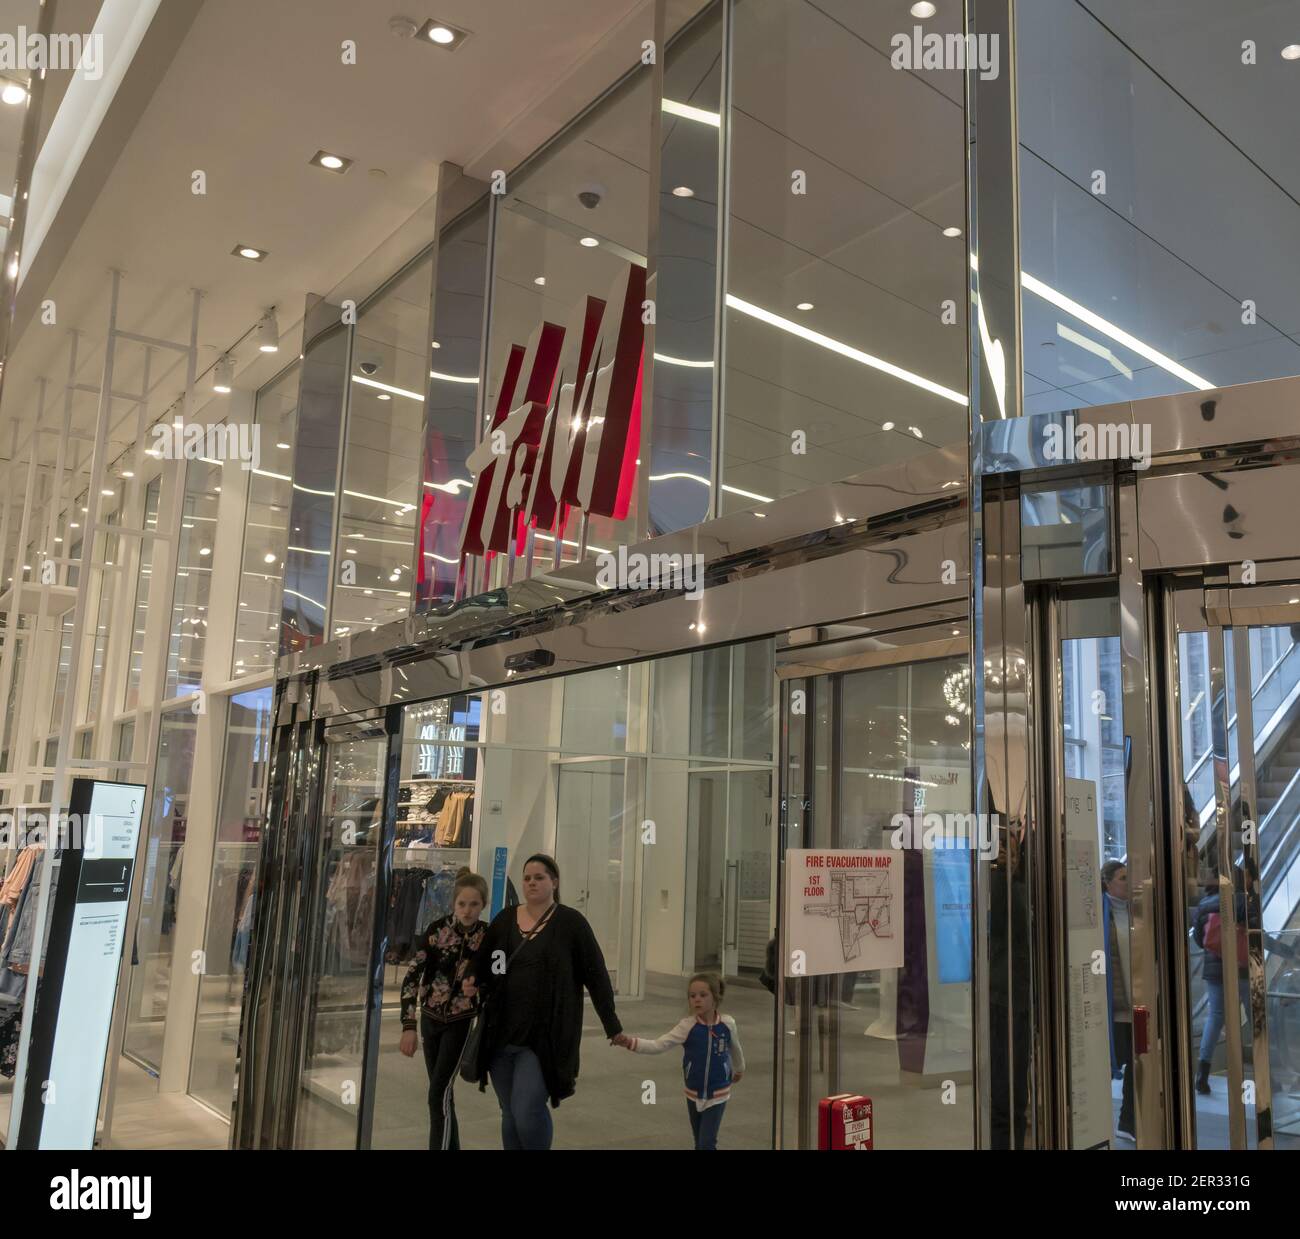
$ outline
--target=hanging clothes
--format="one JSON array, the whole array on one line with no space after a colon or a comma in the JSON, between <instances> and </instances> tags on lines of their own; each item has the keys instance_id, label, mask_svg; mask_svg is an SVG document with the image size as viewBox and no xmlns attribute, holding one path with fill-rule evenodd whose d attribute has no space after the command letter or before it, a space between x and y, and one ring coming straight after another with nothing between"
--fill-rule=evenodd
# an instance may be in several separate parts
<instances>
[{"instance_id":1,"label":"hanging clothes","mask_svg":"<svg viewBox=\"0 0 1300 1239\"><path fill-rule=\"evenodd\" d=\"M416 916L416 923L422 928L437 920L445 917L451 913L455 884L455 869L444 868L431 876L425 883L423 893Z\"/></svg>"},{"instance_id":2,"label":"hanging clothes","mask_svg":"<svg viewBox=\"0 0 1300 1239\"><path fill-rule=\"evenodd\" d=\"M462 835L468 840L468 828L472 815L473 791L455 791L449 795L442 809L435 837L436 844L440 847L461 846Z\"/></svg>"}]
</instances>

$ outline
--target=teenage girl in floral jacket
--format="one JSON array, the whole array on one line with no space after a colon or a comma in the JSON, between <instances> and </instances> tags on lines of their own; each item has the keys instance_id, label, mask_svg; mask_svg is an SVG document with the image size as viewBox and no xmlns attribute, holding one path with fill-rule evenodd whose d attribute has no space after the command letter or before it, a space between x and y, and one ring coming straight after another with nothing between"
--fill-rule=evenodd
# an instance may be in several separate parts
<instances>
[{"instance_id":1,"label":"teenage girl in floral jacket","mask_svg":"<svg viewBox=\"0 0 1300 1239\"><path fill-rule=\"evenodd\" d=\"M426 1064L429 1077L430 1149L459 1149L458 1129L454 1110L453 1083L477 1001L464 995L461 984L474 953L480 948L488 925L479 918L487 902L488 887L484 878L464 868L457 876L453 892L452 913L431 923L417 939L419 946L403 982L401 993L401 1052L409 1058L415 1054L417 1016L421 1026Z\"/></svg>"}]
</instances>

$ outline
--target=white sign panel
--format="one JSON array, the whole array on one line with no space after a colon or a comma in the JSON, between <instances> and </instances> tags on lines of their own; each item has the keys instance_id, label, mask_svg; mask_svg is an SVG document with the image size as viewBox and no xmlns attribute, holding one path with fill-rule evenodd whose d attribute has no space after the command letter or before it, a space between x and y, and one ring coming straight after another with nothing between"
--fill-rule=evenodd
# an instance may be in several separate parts
<instances>
[{"instance_id":1,"label":"white sign panel","mask_svg":"<svg viewBox=\"0 0 1300 1239\"><path fill-rule=\"evenodd\" d=\"M110 1033L144 793L141 786L96 781L93 785L65 961L52 1050L46 1079L39 1147L67 1149L93 1148L106 1050Z\"/></svg>"},{"instance_id":2,"label":"white sign panel","mask_svg":"<svg viewBox=\"0 0 1300 1239\"><path fill-rule=\"evenodd\" d=\"M787 881L785 907L786 921L784 974L788 977L902 968L903 964L903 852L892 850L854 850L788 849L785 855Z\"/></svg>"}]
</instances>

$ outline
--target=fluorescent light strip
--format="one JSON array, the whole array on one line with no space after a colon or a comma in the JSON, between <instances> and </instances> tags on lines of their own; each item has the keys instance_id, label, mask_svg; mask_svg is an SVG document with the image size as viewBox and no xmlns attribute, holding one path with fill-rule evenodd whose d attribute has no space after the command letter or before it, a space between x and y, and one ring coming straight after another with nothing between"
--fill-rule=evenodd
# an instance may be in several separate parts
<instances>
[{"instance_id":1,"label":"fluorescent light strip","mask_svg":"<svg viewBox=\"0 0 1300 1239\"><path fill-rule=\"evenodd\" d=\"M721 117L719 113L709 111L683 103L665 98L662 102L662 111L676 116L706 124L716 128L720 128Z\"/></svg>"},{"instance_id":2,"label":"fluorescent light strip","mask_svg":"<svg viewBox=\"0 0 1300 1239\"><path fill-rule=\"evenodd\" d=\"M284 592L300 598L304 601L318 608L324 614L325 608L323 604L299 592L285 587Z\"/></svg>"},{"instance_id":3,"label":"fluorescent light strip","mask_svg":"<svg viewBox=\"0 0 1300 1239\"><path fill-rule=\"evenodd\" d=\"M1058 336L1101 358L1110 364L1128 380L1132 381L1133 371L1110 348L1085 336L1059 321L1056 326Z\"/></svg>"},{"instance_id":4,"label":"fluorescent light strip","mask_svg":"<svg viewBox=\"0 0 1300 1239\"><path fill-rule=\"evenodd\" d=\"M460 487L472 488L473 483L467 480L457 478L445 483L433 483L427 482L423 483L424 487L437 490L443 491L449 494L456 495Z\"/></svg>"},{"instance_id":5,"label":"fluorescent light strip","mask_svg":"<svg viewBox=\"0 0 1300 1239\"><path fill-rule=\"evenodd\" d=\"M704 477L687 472L672 472L658 475L650 475L648 481L658 481L674 479L685 479L697 481L707 487L711 486L711 482ZM772 498L729 485L724 483L721 487L722 491L753 499L759 502L767 503L774 502Z\"/></svg>"},{"instance_id":6,"label":"fluorescent light strip","mask_svg":"<svg viewBox=\"0 0 1300 1239\"><path fill-rule=\"evenodd\" d=\"M678 358L656 352L653 357L657 361L672 365L693 368L714 368L714 360L691 360Z\"/></svg>"},{"instance_id":7,"label":"fluorescent light strip","mask_svg":"<svg viewBox=\"0 0 1300 1239\"><path fill-rule=\"evenodd\" d=\"M355 374L351 377L353 382L396 395L423 402L424 397L418 393L387 384Z\"/></svg>"},{"instance_id":8,"label":"fluorescent light strip","mask_svg":"<svg viewBox=\"0 0 1300 1239\"><path fill-rule=\"evenodd\" d=\"M479 384L480 380L477 376L458 376L430 370L430 377L437 380L449 382L475 385Z\"/></svg>"},{"instance_id":9,"label":"fluorescent light strip","mask_svg":"<svg viewBox=\"0 0 1300 1239\"><path fill-rule=\"evenodd\" d=\"M1198 390L1213 390L1215 385L1095 313L1024 271L1020 271L1022 286L1095 329L1109 336L1118 343L1164 369Z\"/></svg>"},{"instance_id":10,"label":"fluorescent light strip","mask_svg":"<svg viewBox=\"0 0 1300 1239\"><path fill-rule=\"evenodd\" d=\"M893 376L963 406L969 403L965 395L839 341L770 312L728 293L726 299L727 306L850 359Z\"/></svg>"},{"instance_id":11,"label":"fluorescent light strip","mask_svg":"<svg viewBox=\"0 0 1300 1239\"><path fill-rule=\"evenodd\" d=\"M427 558L431 558L443 563L455 566L459 564L460 560L453 558L446 557L430 552L425 552L424 555Z\"/></svg>"}]
</instances>

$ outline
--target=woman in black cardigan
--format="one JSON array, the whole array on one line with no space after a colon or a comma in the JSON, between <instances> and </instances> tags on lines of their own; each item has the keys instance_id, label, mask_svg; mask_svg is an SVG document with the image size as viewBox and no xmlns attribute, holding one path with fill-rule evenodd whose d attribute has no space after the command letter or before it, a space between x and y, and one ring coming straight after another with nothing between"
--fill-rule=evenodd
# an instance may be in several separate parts
<instances>
[{"instance_id":1,"label":"woman in black cardigan","mask_svg":"<svg viewBox=\"0 0 1300 1239\"><path fill-rule=\"evenodd\" d=\"M603 956L589 923L578 911L558 904L559 870L553 858L538 853L525 862L523 873L524 904L504 909L492 922L466 973L465 994L484 993L484 1025L474 1070L481 1091L490 1077L502 1111L502 1136L504 1149L550 1149L554 1126L546 1102L555 1108L575 1091L582 1031L584 985L610 1041L623 1031L614 1007L614 996Z\"/></svg>"}]
</instances>

